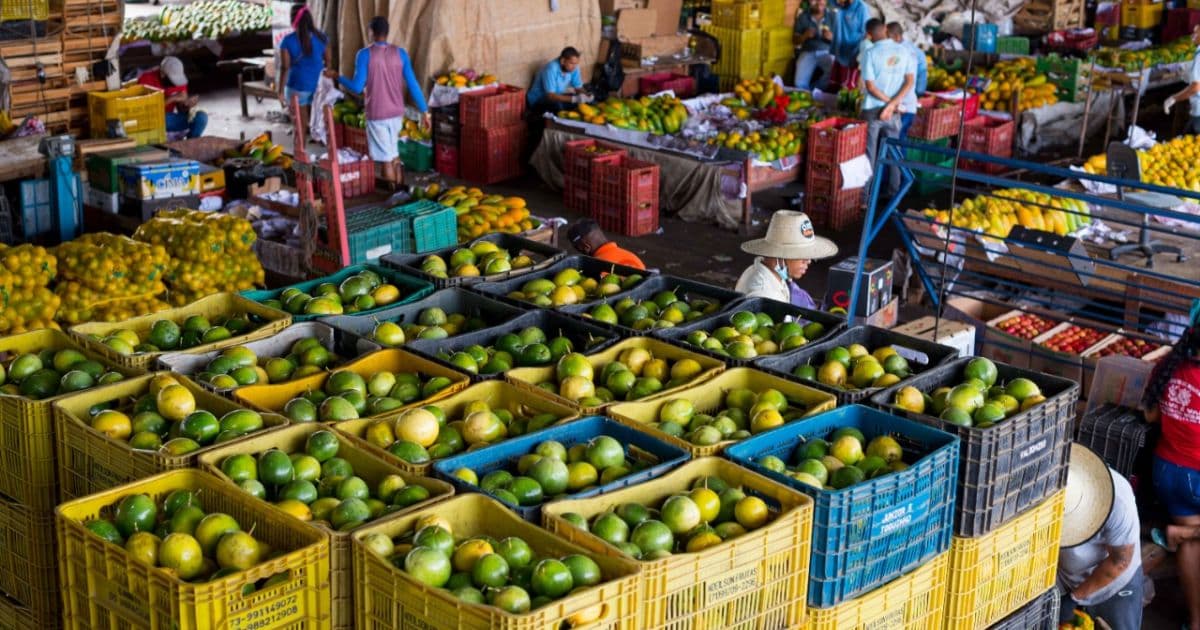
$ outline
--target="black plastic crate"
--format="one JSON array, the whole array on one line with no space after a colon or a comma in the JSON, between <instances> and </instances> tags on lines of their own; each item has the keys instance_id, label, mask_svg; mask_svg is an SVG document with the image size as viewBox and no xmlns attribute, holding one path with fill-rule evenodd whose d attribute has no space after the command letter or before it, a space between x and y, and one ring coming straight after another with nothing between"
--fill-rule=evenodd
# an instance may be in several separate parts
<instances>
[{"instance_id":1,"label":"black plastic crate","mask_svg":"<svg viewBox=\"0 0 1200 630\"><path fill-rule=\"evenodd\" d=\"M771 358L780 358L793 355L815 343L826 340L843 331L846 326L846 320L842 317L830 313L798 307L789 303L758 297L745 297L717 313L677 327L655 330L652 334L689 350L698 352L724 361L731 367L741 367L750 366L767 357L762 356L751 359L735 359L707 349L698 347L687 342L685 337L696 331L712 332L718 328L729 325L729 319L735 313L743 311L768 314L778 325L789 317L802 324L817 322L825 327L824 333L815 340L810 340L805 346L769 356Z\"/></svg>"},{"instance_id":2,"label":"black plastic crate","mask_svg":"<svg viewBox=\"0 0 1200 630\"><path fill-rule=\"evenodd\" d=\"M566 257L566 252L540 242L505 233L493 233L462 244L423 254L390 254L381 258L381 263L385 266L401 270L408 275L424 279L432 283L439 289L485 282L494 282L522 276L547 267ZM423 271L421 265L428 256L440 256L447 260L455 250L473 247L478 242L492 242L515 257L524 254L534 259L534 265L521 269L514 269L508 272L484 276L438 278Z\"/></svg>"},{"instance_id":3,"label":"black plastic crate","mask_svg":"<svg viewBox=\"0 0 1200 630\"><path fill-rule=\"evenodd\" d=\"M539 310L526 313L501 325L443 340L418 340L406 345L406 349L422 355L453 369L460 369L442 357L448 357L472 345L491 346L503 335L516 332L532 326L542 328L550 339L561 334L571 340L575 351L588 355L604 350L620 341L622 337L607 329L592 323L551 310ZM503 378L503 373L471 375L473 382L499 379ZM588 348L587 341L595 339L601 340Z\"/></svg>"},{"instance_id":4,"label":"black plastic crate","mask_svg":"<svg viewBox=\"0 0 1200 630\"><path fill-rule=\"evenodd\" d=\"M1152 427L1145 421L1142 413L1136 410L1111 404L1106 404L1084 415L1077 433L1076 441L1094 451L1111 467L1127 477L1132 476L1137 470L1138 459L1147 443L1147 436Z\"/></svg>"},{"instance_id":5,"label":"black plastic crate","mask_svg":"<svg viewBox=\"0 0 1200 630\"><path fill-rule=\"evenodd\" d=\"M1060 599L1056 586L1047 591L997 623L989 627L989 630L1056 630L1059 626Z\"/></svg>"},{"instance_id":6,"label":"black plastic crate","mask_svg":"<svg viewBox=\"0 0 1200 630\"><path fill-rule=\"evenodd\" d=\"M760 358L753 362L753 367L794 380L793 371L798 367L821 358L831 348L860 344L869 350L890 345L897 349L897 353L906 358L914 376L930 369L944 365L958 357L958 351L954 348L923 339L872 326L861 326L851 328L821 342L804 346L786 355ZM803 383L836 394L839 406L859 403L886 388L842 389L806 379ZM913 377L900 380L897 386L905 386Z\"/></svg>"},{"instance_id":7,"label":"black plastic crate","mask_svg":"<svg viewBox=\"0 0 1200 630\"><path fill-rule=\"evenodd\" d=\"M524 309L539 308L530 302L510 296L511 293L518 292L525 283L541 278L552 279L560 272L566 269L578 269L584 277L599 278L606 274L614 273L622 277L633 275L641 276L643 280L630 289L616 293L605 298L599 298L583 303L593 305L604 300L615 301L628 294L648 278L654 277L650 272L604 261L596 258L576 255L565 258L541 270L499 282L487 282L469 285L469 289L519 306ZM558 308L563 311L567 306Z\"/></svg>"},{"instance_id":8,"label":"black plastic crate","mask_svg":"<svg viewBox=\"0 0 1200 630\"><path fill-rule=\"evenodd\" d=\"M871 403L890 412L956 434L962 443L958 485L955 536L976 538L985 535L1043 501L1057 490L1065 487L1070 444L1080 386L1071 380L997 363L998 384L1022 377L1032 380L1041 390L1046 401L988 428L962 427L922 413L914 413L891 405L895 394L901 387L910 386L928 394L938 387L956 385L962 381L962 371L971 358L961 358L940 367L935 368L876 394L870 399Z\"/></svg>"},{"instance_id":9,"label":"black plastic crate","mask_svg":"<svg viewBox=\"0 0 1200 630\"><path fill-rule=\"evenodd\" d=\"M666 291L674 292L680 300L691 298L702 298L717 302L719 308L708 316L718 316L726 312L731 305L744 298L743 294L721 287L674 276L660 275L650 277L630 290L604 300L611 304L625 298L630 298L635 301L652 300L658 293ZM602 301L594 301L587 304L574 305L562 308L563 311L578 316L584 316ZM620 324L598 324L618 330L626 336L648 335L655 331L649 330L639 331ZM673 330L673 327L659 330Z\"/></svg>"},{"instance_id":10,"label":"black plastic crate","mask_svg":"<svg viewBox=\"0 0 1200 630\"><path fill-rule=\"evenodd\" d=\"M525 310L504 302L458 288L453 288L436 292L420 301L374 313L369 316L338 316L325 319L321 321L343 332L342 341L338 347L338 352L346 356L357 356L360 352L359 347L363 341L370 343L373 330L378 323L390 321L400 324L415 320L423 310L434 307L441 308L448 315L456 313L484 319L488 326L482 330L502 325L524 314ZM406 339L406 348L411 341Z\"/></svg>"}]
</instances>

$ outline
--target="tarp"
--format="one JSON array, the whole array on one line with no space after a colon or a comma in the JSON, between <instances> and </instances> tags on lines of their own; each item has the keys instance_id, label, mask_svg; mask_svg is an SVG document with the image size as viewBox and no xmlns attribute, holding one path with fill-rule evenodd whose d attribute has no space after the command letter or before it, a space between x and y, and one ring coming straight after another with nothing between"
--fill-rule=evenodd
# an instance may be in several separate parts
<instances>
[{"instance_id":1,"label":"tarp","mask_svg":"<svg viewBox=\"0 0 1200 630\"><path fill-rule=\"evenodd\" d=\"M387 16L392 27L389 42L408 49L416 73L427 93L433 77L449 69L470 68L496 75L502 82L527 88L539 68L558 56L563 48L573 45L582 52L581 69L585 82L589 79L601 37L601 15L597 0L466 0L354 0L343 2L320 0L312 3L320 21L330 34L337 33L334 42L339 67L343 73L351 73L356 52L369 40L367 28L372 16ZM558 10L551 11L551 4L557 4Z\"/></svg>"},{"instance_id":2,"label":"tarp","mask_svg":"<svg viewBox=\"0 0 1200 630\"><path fill-rule=\"evenodd\" d=\"M1086 104L1061 102L1055 104L1022 112L1017 135L1018 150L1025 155L1035 155L1042 151L1054 148L1077 148L1084 123ZM1097 135L1103 135L1109 126L1108 118L1111 111L1113 118L1110 128L1122 134L1125 127L1125 100L1110 90L1092 94L1092 102L1087 118L1087 131L1084 137L1091 138Z\"/></svg>"}]
</instances>

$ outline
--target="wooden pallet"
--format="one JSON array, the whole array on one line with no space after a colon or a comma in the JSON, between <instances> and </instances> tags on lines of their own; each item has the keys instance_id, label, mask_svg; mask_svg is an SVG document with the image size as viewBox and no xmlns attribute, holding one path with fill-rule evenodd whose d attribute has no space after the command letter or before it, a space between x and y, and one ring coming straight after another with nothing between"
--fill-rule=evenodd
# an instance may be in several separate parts
<instances>
[{"instance_id":1,"label":"wooden pallet","mask_svg":"<svg viewBox=\"0 0 1200 630\"><path fill-rule=\"evenodd\" d=\"M1083 28L1085 20L1085 0L1029 0L1013 18L1014 29L1018 32L1038 34L1073 28Z\"/></svg>"}]
</instances>

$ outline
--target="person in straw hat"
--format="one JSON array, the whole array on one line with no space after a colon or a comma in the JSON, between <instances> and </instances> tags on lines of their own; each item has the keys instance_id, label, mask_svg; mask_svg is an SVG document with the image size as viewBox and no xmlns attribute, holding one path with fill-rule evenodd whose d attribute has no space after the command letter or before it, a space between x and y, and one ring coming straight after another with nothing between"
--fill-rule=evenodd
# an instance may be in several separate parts
<instances>
[{"instance_id":1,"label":"person in straw hat","mask_svg":"<svg viewBox=\"0 0 1200 630\"><path fill-rule=\"evenodd\" d=\"M816 305L811 296L795 283L806 274L811 261L835 256L839 252L836 244L826 238L816 236L812 223L808 216L801 212L781 210L773 215L765 237L743 243L741 249L745 252L757 256L753 264L743 272L734 290L752 297L763 297L789 303L804 308L815 309Z\"/></svg>"},{"instance_id":2,"label":"person in straw hat","mask_svg":"<svg viewBox=\"0 0 1200 630\"><path fill-rule=\"evenodd\" d=\"M1074 609L1081 609L1096 619L1103 619L1112 630L1139 630L1142 620L1143 577L1141 568L1140 525L1133 490L1126 479L1106 465L1098 455L1077 442L1071 446L1060 547L1057 583L1062 596L1060 615L1063 621L1070 620Z\"/></svg>"}]
</instances>

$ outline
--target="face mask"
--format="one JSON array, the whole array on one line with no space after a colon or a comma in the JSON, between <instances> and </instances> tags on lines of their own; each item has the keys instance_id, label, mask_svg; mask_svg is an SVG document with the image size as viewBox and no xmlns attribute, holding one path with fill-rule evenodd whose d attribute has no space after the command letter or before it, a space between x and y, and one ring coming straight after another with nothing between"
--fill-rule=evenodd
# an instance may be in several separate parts
<instances>
[{"instance_id":1,"label":"face mask","mask_svg":"<svg viewBox=\"0 0 1200 630\"><path fill-rule=\"evenodd\" d=\"M786 266L781 264L777 264L774 269L775 271L785 283L789 278L788 271Z\"/></svg>"}]
</instances>

